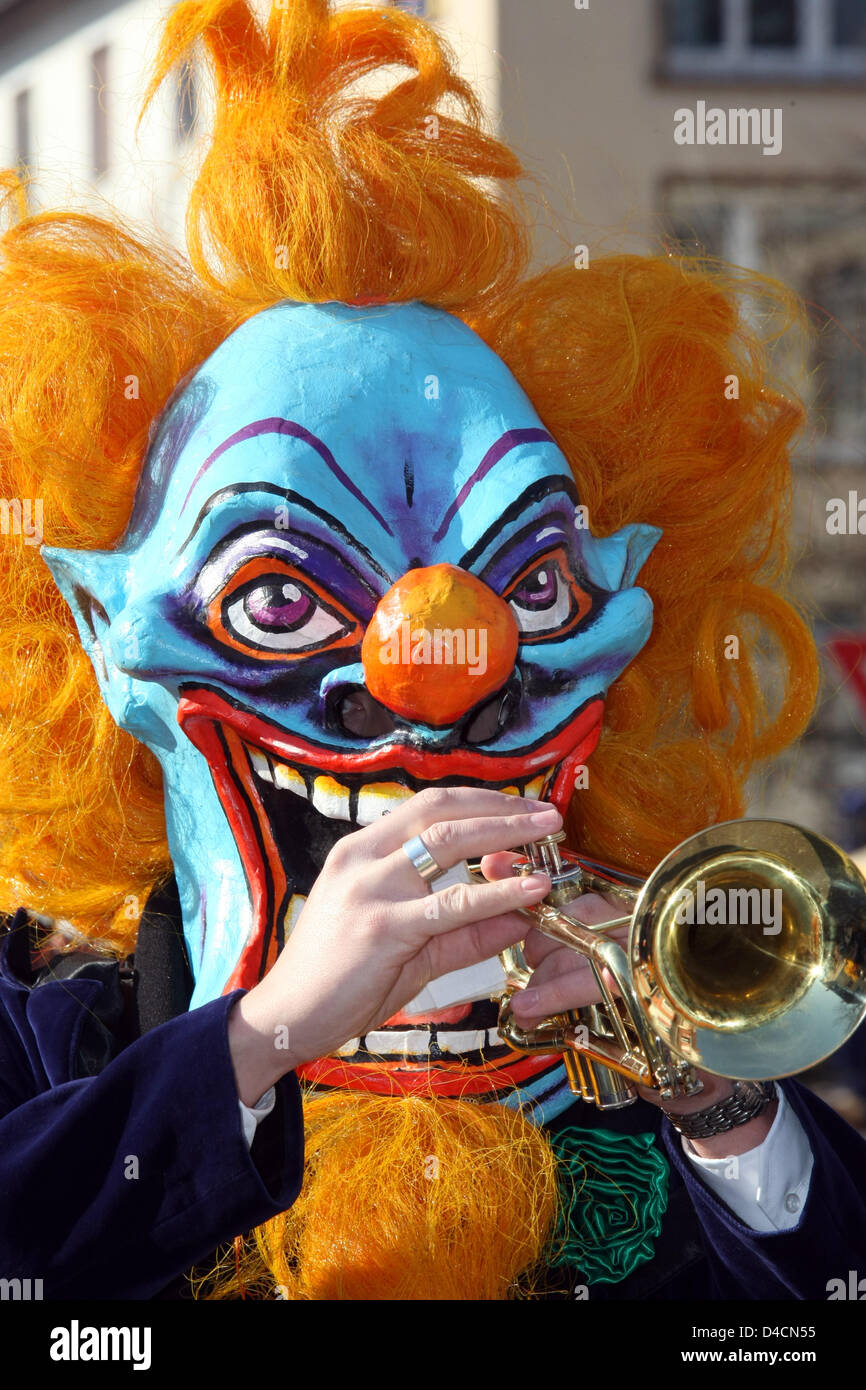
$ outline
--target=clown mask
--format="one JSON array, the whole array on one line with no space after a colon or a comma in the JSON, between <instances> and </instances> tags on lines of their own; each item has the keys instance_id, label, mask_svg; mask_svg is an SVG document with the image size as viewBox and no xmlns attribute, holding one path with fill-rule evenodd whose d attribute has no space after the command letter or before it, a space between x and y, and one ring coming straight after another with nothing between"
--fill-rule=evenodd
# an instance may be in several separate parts
<instances>
[{"instance_id":1,"label":"clown mask","mask_svg":"<svg viewBox=\"0 0 866 1390\"><path fill-rule=\"evenodd\" d=\"M126 534L112 552L42 551L75 617L112 717L156 754L163 770L167 827L198 1005L236 986L252 987L277 956L332 845L428 784L479 784L568 804L576 774L598 741L605 692L648 639L653 607L634 579L660 532L635 524L601 540L592 536L567 462L502 361L460 319L417 303L367 308L283 302L250 318L175 392L153 436ZM554 1057L517 1057L495 1034L496 1006L486 997L419 1017L402 1014L304 1070L312 1080L377 1090L432 1085L443 1093L503 1098L550 1095L562 1071Z\"/></svg>"}]
</instances>

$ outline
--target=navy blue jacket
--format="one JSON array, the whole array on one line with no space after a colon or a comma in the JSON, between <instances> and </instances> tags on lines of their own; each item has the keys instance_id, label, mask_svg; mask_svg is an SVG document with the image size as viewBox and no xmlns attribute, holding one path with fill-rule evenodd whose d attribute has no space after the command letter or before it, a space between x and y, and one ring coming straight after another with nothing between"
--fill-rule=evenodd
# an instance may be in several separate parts
<instances>
[{"instance_id":1,"label":"navy blue jacket","mask_svg":"<svg viewBox=\"0 0 866 1390\"><path fill-rule=\"evenodd\" d=\"M113 1042L123 1008L115 965L106 961L85 962L72 978L39 978L30 970L26 914L18 912L0 947L0 1277L42 1278L45 1299L151 1298L196 1261L208 1261L215 1248L290 1207L300 1190L303 1165L303 1121L299 1084L293 1073L281 1078L263 1172L245 1140L227 1034L227 1018L241 990L168 1020L121 1047Z\"/></svg>"},{"instance_id":2,"label":"navy blue jacket","mask_svg":"<svg viewBox=\"0 0 866 1390\"><path fill-rule=\"evenodd\" d=\"M214 1249L289 1207L300 1190L303 1162L302 1104L295 1074L280 1079L276 1110L260 1126L251 1151L245 1143L227 1037L227 1018L240 990L188 1013L164 959L147 972L164 997L151 1018L125 1008L116 964L66 957L73 974L34 972L30 965L27 918L23 912L11 920L0 945L0 1277L42 1278L45 1298L153 1298L194 1263L208 1263ZM581 1102L552 1124L552 1130L598 1125L628 1133L654 1131L671 1164L670 1200L654 1258L619 1284L592 1286L592 1299L651 1298L826 1299L827 1282L866 1266L866 1142L804 1087L788 1081L785 1092L806 1130L815 1156L810 1192L795 1230L762 1236L743 1226L705 1186L683 1156L678 1138L654 1106L639 1105L602 1115ZM562 1296L569 1296L579 1270L561 1274Z\"/></svg>"}]
</instances>

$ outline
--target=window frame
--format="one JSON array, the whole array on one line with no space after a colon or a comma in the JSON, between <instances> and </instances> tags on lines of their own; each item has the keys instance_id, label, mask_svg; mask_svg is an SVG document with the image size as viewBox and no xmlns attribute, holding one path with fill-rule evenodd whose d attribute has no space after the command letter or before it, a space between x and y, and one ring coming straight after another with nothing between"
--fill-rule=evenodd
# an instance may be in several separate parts
<instances>
[{"instance_id":1,"label":"window frame","mask_svg":"<svg viewBox=\"0 0 866 1390\"><path fill-rule=\"evenodd\" d=\"M19 172L30 172L33 162L33 88L29 84L19 88L13 95L13 111L15 150L15 165Z\"/></svg>"},{"instance_id":2,"label":"window frame","mask_svg":"<svg viewBox=\"0 0 866 1390\"><path fill-rule=\"evenodd\" d=\"M835 176L783 175L772 178L733 173L722 175L663 175L657 182L655 200L661 225L670 228L678 220L686 230L699 228L702 209L721 210L723 219L719 244L715 247L696 240L673 236L668 244L671 252L718 255L723 262L742 265L788 283L806 304L811 324L808 364L800 386L812 424L821 421L821 429L808 428L796 448L797 458L805 447L809 465L818 469L862 466L866 398L858 421L845 405L832 408L824 391L834 383L823 340L832 305L812 302L811 292L822 266L820 245L809 235L809 260L805 274L792 278L790 266L763 259L761 248L767 243L765 224L776 208L798 202L804 210L838 205L838 194L849 196L858 217L861 206L866 222L866 176L856 180ZM836 262L823 261L825 275L853 260L862 261L866 280L866 244L855 220L854 229L839 241ZM782 375L795 371L796 351ZM843 319L836 323L844 336L851 336ZM861 342L859 323L855 335Z\"/></svg>"},{"instance_id":3,"label":"window frame","mask_svg":"<svg viewBox=\"0 0 866 1390\"><path fill-rule=\"evenodd\" d=\"M90 79L90 123L91 145L91 169L93 178L98 181L109 174L111 167L111 150L110 109L106 99L108 90L110 44L104 42L91 49L88 55L88 68Z\"/></svg>"},{"instance_id":4,"label":"window frame","mask_svg":"<svg viewBox=\"0 0 866 1390\"><path fill-rule=\"evenodd\" d=\"M834 17L832 0L797 0L799 43L791 48L751 45L748 38L748 9L750 0L721 0L721 42L717 45L676 45L668 38L667 5L673 0L660 0L661 70L666 78L677 80L702 78L766 81L775 79L813 81L855 81L866 75L866 48L842 47L833 45Z\"/></svg>"}]
</instances>

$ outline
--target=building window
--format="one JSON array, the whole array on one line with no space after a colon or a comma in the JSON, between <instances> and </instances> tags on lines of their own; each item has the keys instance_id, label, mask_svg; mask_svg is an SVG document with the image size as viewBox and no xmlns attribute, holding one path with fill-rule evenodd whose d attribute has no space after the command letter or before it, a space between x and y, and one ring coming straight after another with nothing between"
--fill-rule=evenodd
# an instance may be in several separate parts
<instances>
[{"instance_id":1,"label":"building window","mask_svg":"<svg viewBox=\"0 0 866 1390\"><path fill-rule=\"evenodd\" d=\"M175 93L175 135L176 143L183 144L191 137L195 129L198 117L198 93L195 69L193 64L187 60L179 68Z\"/></svg>"},{"instance_id":2,"label":"building window","mask_svg":"<svg viewBox=\"0 0 866 1390\"><path fill-rule=\"evenodd\" d=\"M672 3L667 6L668 34L668 45L675 49L713 48L722 43L722 0L693 0L693 4Z\"/></svg>"},{"instance_id":3,"label":"building window","mask_svg":"<svg viewBox=\"0 0 866 1390\"><path fill-rule=\"evenodd\" d=\"M863 438L866 391L866 256L860 255L839 263L816 267L807 291L808 302L818 308L822 321L815 347L815 364L817 371L819 411L833 438L849 441L853 447ZM852 345L863 344L859 351L851 350Z\"/></svg>"},{"instance_id":4,"label":"building window","mask_svg":"<svg viewBox=\"0 0 866 1390\"><path fill-rule=\"evenodd\" d=\"M838 47L866 47L866 5L863 0L836 0L833 19L833 44Z\"/></svg>"},{"instance_id":5,"label":"building window","mask_svg":"<svg viewBox=\"0 0 866 1390\"><path fill-rule=\"evenodd\" d=\"M23 172L29 169L32 155L31 120L31 89L24 89L15 94L14 103L15 156L18 169Z\"/></svg>"},{"instance_id":6,"label":"building window","mask_svg":"<svg viewBox=\"0 0 866 1390\"><path fill-rule=\"evenodd\" d=\"M796 0L750 0L748 11L748 43L751 48L767 47L791 49L797 46L799 31L799 8Z\"/></svg>"},{"instance_id":7,"label":"building window","mask_svg":"<svg viewBox=\"0 0 866 1390\"><path fill-rule=\"evenodd\" d=\"M800 78L807 80L851 80L866 75L866 0L664 0L664 74L669 77Z\"/></svg>"},{"instance_id":8,"label":"building window","mask_svg":"<svg viewBox=\"0 0 866 1390\"><path fill-rule=\"evenodd\" d=\"M91 71L91 122L92 164L94 177L99 178L109 170L109 143L107 89L108 67L108 46L102 46L92 52L90 61Z\"/></svg>"},{"instance_id":9,"label":"building window","mask_svg":"<svg viewBox=\"0 0 866 1390\"><path fill-rule=\"evenodd\" d=\"M861 466L866 458L866 185L828 184L818 180L760 186L722 179L677 179L668 186L663 199L663 220L670 236L671 250L717 257L728 263L765 273L792 287L806 304L812 330L808 358L794 335L777 345L777 366L781 379L794 381L805 402L815 431L809 431L810 458L817 464ZM749 317L752 306L744 299L742 308Z\"/></svg>"}]
</instances>

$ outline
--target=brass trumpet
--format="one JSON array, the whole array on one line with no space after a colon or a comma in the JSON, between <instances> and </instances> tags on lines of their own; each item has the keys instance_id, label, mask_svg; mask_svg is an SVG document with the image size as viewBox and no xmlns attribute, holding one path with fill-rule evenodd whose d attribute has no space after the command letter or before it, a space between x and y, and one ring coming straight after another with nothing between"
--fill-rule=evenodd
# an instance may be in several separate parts
<instances>
[{"instance_id":1,"label":"brass trumpet","mask_svg":"<svg viewBox=\"0 0 866 1390\"><path fill-rule=\"evenodd\" d=\"M604 1002L546 1020L534 1030L520 1030L510 1008L514 990L528 983L531 973L518 946L501 956L509 982L500 1002L499 1035L519 1052L562 1052L572 1091L603 1109L621 1108L637 1099L636 1085L657 1089L665 1099L701 1091L696 1069L736 1079L763 1080L794 1074L818 1063L840 1047L866 1015L866 881L850 858L830 841L802 827L775 820L737 820L715 825L687 839L662 861L645 882L559 848L564 831L525 846L515 873L548 872L552 890L540 904L522 911L540 931L587 957ZM622 904L624 915L597 927L580 924L567 912L588 891ZM619 946L612 933L628 927L628 947Z\"/></svg>"}]
</instances>

